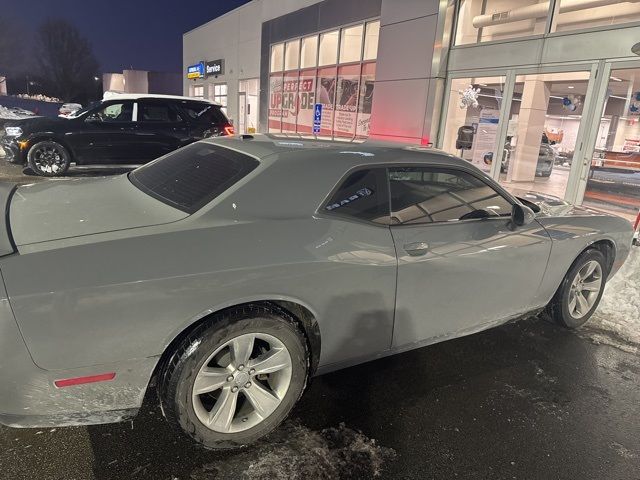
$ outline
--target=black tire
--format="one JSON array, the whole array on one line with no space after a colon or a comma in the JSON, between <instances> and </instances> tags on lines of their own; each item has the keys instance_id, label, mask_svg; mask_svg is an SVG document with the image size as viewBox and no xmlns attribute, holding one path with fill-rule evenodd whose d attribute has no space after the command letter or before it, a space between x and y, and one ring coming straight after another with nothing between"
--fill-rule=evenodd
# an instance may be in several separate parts
<instances>
[{"instance_id":1,"label":"black tire","mask_svg":"<svg viewBox=\"0 0 640 480\"><path fill-rule=\"evenodd\" d=\"M71 161L71 156L68 150L62 145L54 141L47 140L36 143L30 147L27 156L27 165L36 175L48 177L52 177L64 175L69 168Z\"/></svg>"},{"instance_id":2,"label":"black tire","mask_svg":"<svg viewBox=\"0 0 640 480\"><path fill-rule=\"evenodd\" d=\"M270 432L283 422L299 399L307 383L309 359L307 344L293 317L276 306L255 305L236 308L215 315L208 321L198 327L183 340L169 360L160 378L158 391L165 418L175 427L206 448L211 449L228 449L240 447L254 442ZM285 345L290 355L292 367L289 386L278 407L258 424L246 430L233 433L221 433L207 427L199 419L195 411L192 399L192 391L196 376L212 353L235 337L248 333L259 333L273 336Z\"/></svg>"},{"instance_id":3,"label":"black tire","mask_svg":"<svg viewBox=\"0 0 640 480\"><path fill-rule=\"evenodd\" d=\"M601 299L609 272L606 259L601 251L594 249L590 249L583 252L574 262L564 278L553 298L546 309L546 313L550 318L563 327L571 329L578 328L587 322L597 308ZM572 283L577 274L585 265L593 260L600 264L602 275L602 282L594 303L586 314L578 318L574 317L570 312L569 306L571 289Z\"/></svg>"}]
</instances>

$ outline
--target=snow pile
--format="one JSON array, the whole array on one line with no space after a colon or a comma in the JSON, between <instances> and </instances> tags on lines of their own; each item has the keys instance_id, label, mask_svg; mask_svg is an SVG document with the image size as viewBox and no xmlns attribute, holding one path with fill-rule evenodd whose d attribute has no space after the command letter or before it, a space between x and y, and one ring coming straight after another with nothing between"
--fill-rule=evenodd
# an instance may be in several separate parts
<instances>
[{"instance_id":1,"label":"snow pile","mask_svg":"<svg viewBox=\"0 0 640 480\"><path fill-rule=\"evenodd\" d=\"M37 100L40 101L56 103L61 103L61 100L55 97L50 97L45 95L39 94L32 95L22 94L18 94L17 97L25 99Z\"/></svg>"},{"instance_id":2,"label":"snow pile","mask_svg":"<svg viewBox=\"0 0 640 480\"><path fill-rule=\"evenodd\" d=\"M600 304L587 326L586 333L595 341L612 345L634 353L639 351L640 347L640 248L632 246L632 252L620 271L608 282Z\"/></svg>"},{"instance_id":3,"label":"snow pile","mask_svg":"<svg viewBox=\"0 0 640 480\"><path fill-rule=\"evenodd\" d=\"M289 480L325 480L380 478L385 461L393 459L395 455L394 450L377 445L375 441L341 424L338 428L331 428L316 432L296 423L287 422L264 440L233 455L204 466L193 472L190 478L194 480L233 479L270 480L276 478L283 478Z\"/></svg>"}]
</instances>

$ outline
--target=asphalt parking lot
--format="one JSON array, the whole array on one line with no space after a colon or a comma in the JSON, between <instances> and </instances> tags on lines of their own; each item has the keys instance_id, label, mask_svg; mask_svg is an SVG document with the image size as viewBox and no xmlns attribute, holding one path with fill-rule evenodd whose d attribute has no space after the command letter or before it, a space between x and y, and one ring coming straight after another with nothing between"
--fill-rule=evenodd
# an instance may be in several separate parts
<instances>
[{"instance_id":1,"label":"asphalt parking lot","mask_svg":"<svg viewBox=\"0 0 640 480\"><path fill-rule=\"evenodd\" d=\"M378 477L392 479L640 479L640 357L611 346L595 344L583 335L564 330L539 319L531 319L315 378L288 423L258 445L234 452L210 452L197 448L167 428L151 392L142 411L133 422L99 426L34 430L0 429L0 477L10 479L225 479L230 478L349 479Z\"/></svg>"}]
</instances>

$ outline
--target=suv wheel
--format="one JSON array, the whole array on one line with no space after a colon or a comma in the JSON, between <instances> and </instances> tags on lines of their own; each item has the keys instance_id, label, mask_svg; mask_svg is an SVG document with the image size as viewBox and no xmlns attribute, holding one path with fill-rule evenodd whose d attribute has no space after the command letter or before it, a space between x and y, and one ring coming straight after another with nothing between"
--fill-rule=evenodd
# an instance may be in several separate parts
<instances>
[{"instance_id":1,"label":"suv wheel","mask_svg":"<svg viewBox=\"0 0 640 480\"><path fill-rule=\"evenodd\" d=\"M308 357L305 338L285 311L259 306L231 310L217 316L210 322L199 327L182 342L168 364L160 384L160 399L167 419L193 439L211 450L239 447L253 442L270 432L286 418L304 390L308 372Z\"/></svg>"},{"instance_id":2,"label":"suv wheel","mask_svg":"<svg viewBox=\"0 0 640 480\"><path fill-rule=\"evenodd\" d=\"M58 143L53 141L42 141L34 144L29 150L27 157L28 166L36 175L51 177L63 175L68 169L70 165L71 159L70 155L66 148Z\"/></svg>"},{"instance_id":3,"label":"suv wheel","mask_svg":"<svg viewBox=\"0 0 640 480\"><path fill-rule=\"evenodd\" d=\"M576 328L587 322L597 308L603 293L607 277L606 259L600 251L593 249L582 253L574 263L568 272L551 302L547 308L547 312L551 318L561 325L567 328Z\"/></svg>"}]
</instances>

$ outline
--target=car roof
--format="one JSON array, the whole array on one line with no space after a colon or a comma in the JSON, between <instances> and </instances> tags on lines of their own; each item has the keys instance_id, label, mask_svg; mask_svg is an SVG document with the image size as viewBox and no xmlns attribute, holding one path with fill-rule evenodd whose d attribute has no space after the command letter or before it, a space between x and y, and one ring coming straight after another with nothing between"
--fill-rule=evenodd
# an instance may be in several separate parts
<instances>
[{"instance_id":1,"label":"car roof","mask_svg":"<svg viewBox=\"0 0 640 480\"><path fill-rule=\"evenodd\" d=\"M307 135L285 134L252 134L210 138L202 141L221 145L252 156L259 159L269 157L283 160L292 158L297 161L302 161L330 155L335 158L341 158L344 167L349 168L362 164L423 162L431 164L446 166L472 166L469 162L441 150L426 146L381 141L370 139L333 139L326 137Z\"/></svg>"},{"instance_id":2,"label":"car roof","mask_svg":"<svg viewBox=\"0 0 640 480\"><path fill-rule=\"evenodd\" d=\"M127 100L150 99L165 99L185 101L204 103L220 106L222 105L220 103L201 98L197 98L184 96L156 94L147 94L125 93L106 91L103 96L103 101L118 100Z\"/></svg>"}]
</instances>

